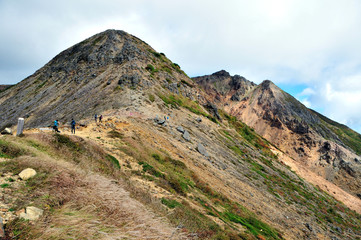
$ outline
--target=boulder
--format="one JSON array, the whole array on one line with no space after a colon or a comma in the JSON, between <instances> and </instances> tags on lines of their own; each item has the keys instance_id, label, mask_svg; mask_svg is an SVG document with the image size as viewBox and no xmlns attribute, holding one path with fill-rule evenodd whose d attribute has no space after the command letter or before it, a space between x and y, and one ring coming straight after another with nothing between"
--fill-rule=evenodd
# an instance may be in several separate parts
<instances>
[{"instance_id":1,"label":"boulder","mask_svg":"<svg viewBox=\"0 0 361 240\"><path fill-rule=\"evenodd\" d=\"M212 103L208 102L205 106L210 112L215 117L219 120L221 120L221 118L218 112L218 109L216 105Z\"/></svg>"},{"instance_id":2,"label":"boulder","mask_svg":"<svg viewBox=\"0 0 361 240\"><path fill-rule=\"evenodd\" d=\"M202 120L199 116L196 120L198 123L202 122Z\"/></svg>"},{"instance_id":3,"label":"boulder","mask_svg":"<svg viewBox=\"0 0 361 240\"><path fill-rule=\"evenodd\" d=\"M28 168L24 170L19 174L19 177L23 180L27 180L36 175L36 171L34 169Z\"/></svg>"},{"instance_id":4,"label":"boulder","mask_svg":"<svg viewBox=\"0 0 361 240\"><path fill-rule=\"evenodd\" d=\"M2 132L1 130L1 134L4 135L12 135L12 130L9 128L5 128Z\"/></svg>"},{"instance_id":5,"label":"boulder","mask_svg":"<svg viewBox=\"0 0 361 240\"><path fill-rule=\"evenodd\" d=\"M165 124L166 121L164 119L160 119L158 122L159 125L161 125Z\"/></svg>"},{"instance_id":6,"label":"boulder","mask_svg":"<svg viewBox=\"0 0 361 240\"><path fill-rule=\"evenodd\" d=\"M190 141L191 139L190 140L190 135L188 131L185 130L182 136L185 140Z\"/></svg>"},{"instance_id":7,"label":"boulder","mask_svg":"<svg viewBox=\"0 0 361 240\"><path fill-rule=\"evenodd\" d=\"M179 126L175 129L178 129L176 130L182 133L186 132L185 131L183 127Z\"/></svg>"},{"instance_id":8,"label":"boulder","mask_svg":"<svg viewBox=\"0 0 361 240\"><path fill-rule=\"evenodd\" d=\"M28 206L30 207L26 207L26 209L24 213L20 213L20 218L23 218L27 220L33 221L39 219L40 215L41 217L43 213L43 210L32 206Z\"/></svg>"},{"instance_id":9,"label":"boulder","mask_svg":"<svg viewBox=\"0 0 361 240\"><path fill-rule=\"evenodd\" d=\"M200 143L198 143L197 148L198 152L202 154L203 156L208 157L209 155L204 146Z\"/></svg>"}]
</instances>

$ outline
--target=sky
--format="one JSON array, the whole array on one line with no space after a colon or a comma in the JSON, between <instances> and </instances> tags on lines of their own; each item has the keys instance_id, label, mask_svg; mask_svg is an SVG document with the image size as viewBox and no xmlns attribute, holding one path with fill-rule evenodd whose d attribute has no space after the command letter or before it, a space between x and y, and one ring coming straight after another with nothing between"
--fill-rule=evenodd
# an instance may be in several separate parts
<instances>
[{"instance_id":1,"label":"sky","mask_svg":"<svg viewBox=\"0 0 361 240\"><path fill-rule=\"evenodd\" d=\"M361 0L226 0L184 0L180 1L160 0L67 0L57 1L35 0L0 0L0 84L15 84L35 72L63 50L97 33L110 29L123 30L142 39L159 52L165 53L173 62L178 63L187 74L192 77L210 74L223 69L231 73L240 75L258 84L264 80L269 79L309 107L336 121L345 124L361 133L361 41Z\"/></svg>"}]
</instances>

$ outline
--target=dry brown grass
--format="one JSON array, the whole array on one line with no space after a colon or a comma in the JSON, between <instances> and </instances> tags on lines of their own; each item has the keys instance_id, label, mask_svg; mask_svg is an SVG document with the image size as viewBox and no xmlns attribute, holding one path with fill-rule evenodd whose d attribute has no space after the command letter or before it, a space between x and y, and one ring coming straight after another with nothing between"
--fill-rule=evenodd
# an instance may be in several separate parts
<instances>
[{"instance_id":1,"label":"dry brown grass","mask_svg":"<svg viewBox=\"0 0 361 240\"><path fill-rule=\"evenodd\" d=\"M16 210L32 204L46 210L44 216L29 228L26 222L17 219L5 226L9 238L26 239L64 239L65 235L68 239L114 239L115 236L126 239L167 239L175 230L168 226L165 220L146 210L142 204L131 197L128 191L132 191L132 195L155 208L163 208L151 196L133 186L130 182L126 183L119 172L105 157L106 152L92 142L71 136L65 139L75 146L67 145L69 143L54 144L54 136L45 134L36 134L26 137L21 140L20 144L30 151L32 156L19 157L15 161L4 163L3 170L12 171L17 174L23 169L29 167L34 168L38 173L36 177L27 181L21 190L21 194L13 193L16 198ZM114 178L104 177L103 173ZM11 142L18 139L10 139ZM78 155L78 149L82 153Z\"/></svg>"}]
</instances>

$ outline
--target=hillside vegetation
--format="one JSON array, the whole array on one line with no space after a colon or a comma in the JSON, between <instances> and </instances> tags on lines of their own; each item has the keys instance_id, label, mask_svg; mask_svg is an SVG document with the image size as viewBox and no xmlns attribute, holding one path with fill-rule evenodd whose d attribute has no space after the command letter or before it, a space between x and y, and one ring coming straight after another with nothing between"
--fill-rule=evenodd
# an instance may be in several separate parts
<instances>
[{"instance_id":1,"label":"hillside vegetation","mask_svg":"<svg viewBox=\"0 0 361 240\"><path fill-rule=\"evenodd\" d=\"M160 143L154 145L149 135L155 134L159 141L163 138L172 141L173 136L169 132L174 128L154 125L147 120L129 118L122 121L109 119L103 124L92 124L78 131L81 137L48 133L26 133L24 137L19 138L8 136L1 138L1 157L10 159L2 163L2 173L18 174L22 169L29 167L34 168L38 173L36 177L13 189L10 184L8 194L12 196L11 210L17 212L29 204L45 210L45 215L30 228L26 221L16 218L7 224L5 229L10 238L15 236L20 239L61 239L65 232L69 238L87 239L85 238L100 239L107 237L123 236L136 239L154 236L154 239L167 239L171 234L173 239L289 239L286 229L278 229L279 223L275 228L263 213L249 209L249 205L230 196L226 189L217 189L221 176L205 177L211 172L199 171L195 165L198 161L191 163L193 157L179 148L174 156L174 149ZM360 216L318 189L308 184L277 161L277 156L272 153L269 143L248 127L225 113L220 113L224 118L222 124L214 134L218 142L224 144L223 148L234 153L226 157L223 168L232 168L242 179L263 193L265 198L274 198L275 202L258 198L259 204L266 200L270 205L295 207L295 212L289 212L290 216L308 221L312 229L309 235L316 229L326 236L332 232L340 236L356 236L360 231ZM133 202L143 205L142 211L150 215L149 219L132 219L139 217L139 209L124 209L123 203L125 196L130 206ZM167 230L153 229L155 226L139 230L138 226L162 218ZM210 120L204 127L215 124ZM204 133L190 130L195 135ZM205 161L218 161L212 157ZM147 124L149 131L145 131Z\"/></svg>"}]
</instances>

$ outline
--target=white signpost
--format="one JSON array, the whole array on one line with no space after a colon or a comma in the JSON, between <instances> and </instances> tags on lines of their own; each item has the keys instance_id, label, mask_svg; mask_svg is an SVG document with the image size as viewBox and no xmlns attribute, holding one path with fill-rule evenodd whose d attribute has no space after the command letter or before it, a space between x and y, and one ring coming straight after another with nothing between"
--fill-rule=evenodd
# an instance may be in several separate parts
<instances>
[{"instance_id":1,"label":"white signpost","mask_svg":"<svg viewBox=\"0 0 361 240\"><path fill-rule=\"evenodd\" d=\"M24 125L24 118L19 118L18 120L17 131L16 136L18 136L22 134L23 133Z\"/></svg>"}]
</instances>

